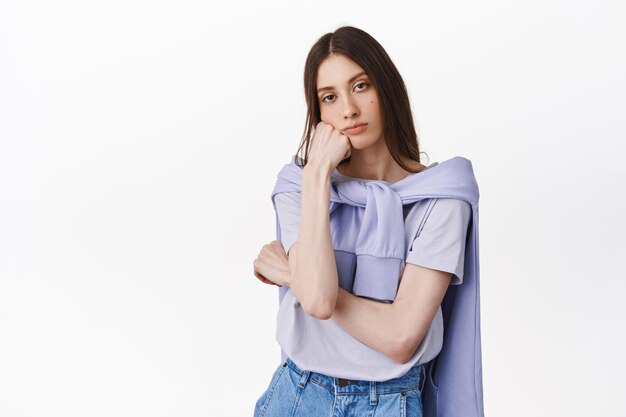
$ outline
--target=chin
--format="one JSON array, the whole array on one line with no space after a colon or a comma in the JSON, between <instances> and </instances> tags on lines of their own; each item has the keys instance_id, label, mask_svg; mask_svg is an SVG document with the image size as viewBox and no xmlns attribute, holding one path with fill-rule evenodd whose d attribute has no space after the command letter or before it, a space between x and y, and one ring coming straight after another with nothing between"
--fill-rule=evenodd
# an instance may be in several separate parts
<instances>
[{"instance_id":1,"label":"chin","mask_svg":"<svg viewBox=\"0 0 626 417\"><path fill-rule=\"evenodd\" d=\"M369 137L363 136L355 136L350 138L351 145L353 149L362 149L367 148L376 144L376 141L374 140Z\"/></svg>"}]
</instances>

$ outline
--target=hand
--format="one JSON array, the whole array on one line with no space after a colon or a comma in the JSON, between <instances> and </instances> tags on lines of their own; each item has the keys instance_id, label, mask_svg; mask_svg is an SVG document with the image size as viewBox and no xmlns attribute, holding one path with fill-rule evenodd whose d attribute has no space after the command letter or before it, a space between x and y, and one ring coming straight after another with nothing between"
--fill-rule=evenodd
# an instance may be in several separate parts
<instances>
[{"instance_id":1,"label":"hand","mask_svg":"<svg viewBox=\"0 0 626 417\"><path fill-rule=\"evenodd\" d=\"M307 165L309 162L313 165L321 166L333 170L338 166L340 162L351 155L351 146L349 138L340 131L336 129L330 124L321 121L316 126L310 147Z\"/></svg>"},{"instance_id":2,"label":"hand","mask_svg":"<svg viewBox=\"0 0 626 417\"><path fill-rule=\"evenodd\" d=\"M257 258L253 261L254 269L254 275L262 282L270 285L285 286L289 287L291 282L291 274L289 266L289 259L282 245L277 239L268 244L264 245Z\"/></svg>"}]
</instances>

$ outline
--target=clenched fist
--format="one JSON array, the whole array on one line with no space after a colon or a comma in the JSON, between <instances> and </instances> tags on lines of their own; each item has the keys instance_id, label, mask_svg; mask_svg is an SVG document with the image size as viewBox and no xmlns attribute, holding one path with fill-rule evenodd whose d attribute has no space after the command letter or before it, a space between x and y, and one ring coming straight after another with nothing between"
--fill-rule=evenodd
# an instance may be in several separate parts
<instances>
[{"instance_id":1,"label":"clenched fist","mask_svg":"<svg viewBox=\"0 0 626 417\"><path fill-rule=\"evenodd\" d=\"M268 244L264 245L261 251L253 262L254 270L254 275L262 282L270 285L285 286L289 287L291 282L291 274L289 266L289 259L282 245L277 239Z\"/></svg>"}]
</instances>

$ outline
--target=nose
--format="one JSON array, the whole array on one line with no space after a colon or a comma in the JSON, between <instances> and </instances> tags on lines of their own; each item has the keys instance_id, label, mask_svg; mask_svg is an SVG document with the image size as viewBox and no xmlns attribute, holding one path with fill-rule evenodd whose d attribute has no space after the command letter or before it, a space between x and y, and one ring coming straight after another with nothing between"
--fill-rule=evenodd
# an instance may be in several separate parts
<instances>
[{"instance_id":1,"label":"nose","mask_svg":"<svg viewBox=\"0 0 626 417\"><path fill-rule=\"evenodd\" d=\"M344 110L343 110L345 119L346 118L353 118L351 117L356 116L359 114L359 110L355 103L353 101L350 96L347 96L345 100L344 101Z\"/></svg>"}]
</instances>

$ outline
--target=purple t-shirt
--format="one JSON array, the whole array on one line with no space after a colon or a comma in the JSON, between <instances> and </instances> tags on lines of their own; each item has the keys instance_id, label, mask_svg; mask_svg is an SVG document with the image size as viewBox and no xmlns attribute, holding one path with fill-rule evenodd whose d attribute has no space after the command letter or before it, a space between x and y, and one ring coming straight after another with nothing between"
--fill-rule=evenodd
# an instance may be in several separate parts
<instances>
[{"instance_id":1,"label":"purple t-shirt","mask_svg":"<svg viewBox=\"0 0 626 417\"><path fill-rule=\"evenodd\" d=\"M381 381L402 376L412 367L432 360L440 352L443 341L443 320L440 306L423 340L410 360L404 364L400 364L356 339L335 323L333 319L321 320L307 314L291 291L287 290L278 310L276 338L282 350L282 361L287 355L302 369L342 378L357 380ZM472 209L466 201L453 198L431 198L403 206L407 254L399 272L401 278L406 262L429 268L453 273L451 285L462 284L463 277L466 236ZM286 252L298 241L301 201L300 192L285 192L276 195L275 201L281 236L281 242ZM344 204L333 212L332 216L341 216L342 221L360 225L365 208ZM331 182L335 179L347 180L352 179L335 169L331 176ZM436 166L437 161L427 167Z\"/></svg>"}]
</instances>

